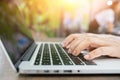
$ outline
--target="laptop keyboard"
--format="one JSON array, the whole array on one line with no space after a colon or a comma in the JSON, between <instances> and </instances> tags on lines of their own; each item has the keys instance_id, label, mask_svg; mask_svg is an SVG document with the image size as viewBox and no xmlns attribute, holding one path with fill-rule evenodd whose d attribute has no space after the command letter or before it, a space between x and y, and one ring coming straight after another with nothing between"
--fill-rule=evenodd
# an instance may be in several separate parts
<instances>
[{"instance_id":1,"label":"laptop keyboard","mask_svg":"<svg viewBox=\"0 0 120 80\"><path fill-rule=\"evenodd\" d=\"M89 61L84 59L83 54L81 54L78 56L77 57L72 55L68 53L67 52L66 50L61 47L61 45L56 43L57 44L51 44L53 43L49 44L45 43L46 44L41 44L37 55L35 60L34 65L95 65L97 64L92 61Z\"/></svg>"}]
</instances>

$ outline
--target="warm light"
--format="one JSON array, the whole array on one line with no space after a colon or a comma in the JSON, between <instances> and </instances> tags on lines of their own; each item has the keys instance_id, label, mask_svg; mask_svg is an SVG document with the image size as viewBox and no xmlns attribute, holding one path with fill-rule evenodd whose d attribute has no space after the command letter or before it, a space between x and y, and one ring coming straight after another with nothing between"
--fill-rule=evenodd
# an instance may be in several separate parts
<instances>
[{"instance_id":1,"label":"warm light","mask_svg":"<svg viewBox=\"0 0 120 80\"><path fill-rule=\"evenodd\" d=\"M74 3L75 0L66 0L67 2L71 4Z\"/></svg>"},{"instance_id":2,"label":"warm light","mask_svg":"<svg viewBox=\"0 0 120 80\"><path fill-rule=\"evenodd\" d=\"M72 5L80 2L82 0L64 0L62 1L66 4L68 4Z\"/></svg>"},{"instance_id":3,"label":"warm light","mask_svg":"<svg viewBox=\"0 0 120 80\"><path fill-rule=\"evenodd\" d=\"M107 1L107 5L110 5L108 6L112 5L113 1L112 3L112 0L109 0Z\"/></svg>"}]
</instances>

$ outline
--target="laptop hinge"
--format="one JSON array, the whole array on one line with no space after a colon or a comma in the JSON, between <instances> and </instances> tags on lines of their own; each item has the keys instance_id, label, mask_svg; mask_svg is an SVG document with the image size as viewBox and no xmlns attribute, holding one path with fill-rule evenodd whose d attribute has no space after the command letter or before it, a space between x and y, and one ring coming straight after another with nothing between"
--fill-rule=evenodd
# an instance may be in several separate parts
<instances>
[{"instance_id":1,"label":"laptop hinge","mask_svg":"<svg viewBox=\"0 0 120 80\"><path fill-rule=\"evenodd\" d=\"M15 66L17 70L18 71L19 71L18 67L21 62L24 61L29 61L31 58L37 46L37 44L33 43L32 44L25 52L23 56L19 59L15 65Z\"/></svg>"},{"instance_id":2,"label":"laptop hinge","mask_svg":"<svg viewBox=\"0 0 120 80\"><path fill-rule=\"evenodd\" d=\"M37 46L37 44L33 43L29 49L27 49L23 58L22 61L29 61L31 58Z\"/></svg>"}]
</instances>

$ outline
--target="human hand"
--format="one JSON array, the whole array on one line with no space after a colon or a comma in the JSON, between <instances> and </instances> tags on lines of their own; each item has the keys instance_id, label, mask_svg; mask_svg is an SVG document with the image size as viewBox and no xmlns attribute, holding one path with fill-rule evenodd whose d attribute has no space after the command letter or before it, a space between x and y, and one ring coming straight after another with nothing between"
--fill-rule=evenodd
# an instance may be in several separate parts
<instances>
[{"instance_id":1,"label":"human hand","mask_svg":"<svg viewBox=\"0 0 120 80\"><path fill-rule=\"evenodd\" d=\"M90 60L100 56L105 56L116 57L120 58L120 37L109 35L101 34L97 34L85 33L83 34L72 34L65 39L62 44L63 47L68 49L68 52L76 56L79 55L82 50L87 49L93 49L93 48L95 49L91 51L86 55L84 57L85 59Z\"/></svg>"}]
</instances>

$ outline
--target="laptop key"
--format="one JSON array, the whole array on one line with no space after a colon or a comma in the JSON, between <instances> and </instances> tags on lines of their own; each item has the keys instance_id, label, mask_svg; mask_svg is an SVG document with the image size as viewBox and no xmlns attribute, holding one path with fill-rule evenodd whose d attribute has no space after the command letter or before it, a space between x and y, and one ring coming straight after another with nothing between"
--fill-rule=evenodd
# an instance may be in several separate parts
<instances>
[{"instance_id":1,"label":"laptop key","mask_svg":"<svg viewBox=\"0 0 120 80\"><path fill-rule=\"evenodd\" d=\"M73 65L73 64L69 58L61 48L59 45L60 44L55 44L56 47L60 55L62 60L63 60L64 65Z\"/></svg>"},{"instance_id":2,"label":"laptop key","mask_svg":"<svg viewBox=\"0 0 120 80\"><path fill-rule=\"evenodd\" d=\"M96 65L96 63L90 60L88 60L84 59L84 56L85 55L81 54L77 57L79 58L87 65Z\"/></svg>"},{"instance_id":3,"label":"laptop key","mask_svg":"<svg viewBox=\"0 0 120 80\"><path fill-rule=\"evenodd\" d=\"M78 57L71 55L73 54L68 54L69 56L73 61L76 65L84 65L84 63L79 60Z\"/></svg>"},{"instance_id":4,"label":"laptop key","mask_svg":"<svg viewBox=\"0 0 120 80\"><path fill-rule=\"evenodd\" d=\"M64 49L65 51L71 59L75 64L76 65L84 65L84 63L77 58L79 57L73 56L71 53L70 55L65 47Z\"/></svg>"}]
</instances>

